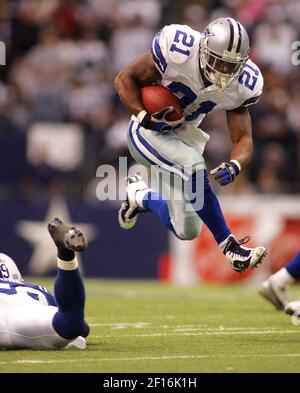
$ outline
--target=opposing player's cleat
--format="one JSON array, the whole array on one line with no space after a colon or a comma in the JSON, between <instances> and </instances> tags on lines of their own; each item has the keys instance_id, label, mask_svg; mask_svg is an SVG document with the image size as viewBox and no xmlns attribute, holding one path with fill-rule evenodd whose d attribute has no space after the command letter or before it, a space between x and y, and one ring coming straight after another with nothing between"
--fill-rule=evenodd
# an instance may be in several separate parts
<instances>
[{"instance_id":1,"label":"opposing player's cleat","mask_svg":"<svg viewBox=\"0 0 300 393\"><path fill-rule=\"evenodd\" d=\"M51 236L55 243L59 247L65 247L70 250L80 252L84 251L87 247L87 241L85 236L80 229L73 226L70 226L62 222L59 218L54 218L48 225L48 230Z\"/></svg>"},{"instance_id":2,"label":"opposing player's cleat","mask_svg":"<svg viewBox=\"0 0 300 393\"><path fill-rule=\"evenodd\" d=\"M261 287L258 292L263 297L268 301L274 305L278 310L283 310L286 305L288 302L288 298L287 291L286 287L282 287L277 284L275 280L271 277L270 277L262 283Z\"/></svg>"},{"instance_id":3,"label":"opposing player's cleat","mask_svg":"<svg viewBox=\"0 0 300 393\"><path fill-rule=\"evenodd\" d=\"M127 178L127 186L126 188L127 200L123 202L119 210L118 217L119 223L121 227L126 230L130 229L136 224L137 218L138 213L142 212L144 210L138 206L136 199L136 193L139 191L144 191L145 193L150 190L144 181L142 180L140 175L137 173L128 177Z\"/></svg>"},{"instance_id":4,"label":"opposing player's cleat","mask_svg":"<svg viewBox=\"0 0 300 393\"><path fill-rule=\"evenodd\" d=\"M242 246L250 240L249 236L237 241L233 235L229 235L227 242L224 246L223 251L225 256L230 263L232 269L238 272L245 272L249 268L253 269L257 267L258 264L262 262L263 258L267 255L266 251L264 247L249 248Z\"/></svg>"},{"instance_id":5,"label":"opposing player's cleat","mask_svg":"<svg viewBox=\"0 0 300 393\"><path fill-rule=\"evenodd\" d=\"M287 303L284 308L285 313L291 315L295 314L300 315L300 298L296 300L291 302Z\"/></svg>"}]
</instances>

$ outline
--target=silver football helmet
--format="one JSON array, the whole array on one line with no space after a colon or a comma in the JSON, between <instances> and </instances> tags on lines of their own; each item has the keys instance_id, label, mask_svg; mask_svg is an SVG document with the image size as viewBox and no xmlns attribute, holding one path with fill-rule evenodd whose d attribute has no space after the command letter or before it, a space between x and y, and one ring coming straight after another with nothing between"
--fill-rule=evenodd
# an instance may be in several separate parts
<instances>
[{"instance_id":1,"label":"silver football helmet","mask_svg":"<svg viewBox=\"0 0 300 393\"><path fill-rule=\"evenodd\" d=\"M1 253L0 254L0 278L1 280L18 282L20 283L24 282L24 281L21 274L14 261L8 255Z\"/></svg>"},{"instance_id":2,"label":"silver football helmet","mask_svg":"<svg viewBox=\"0 0 300 393\"><path fill-rule=\"evenodd\" d=\"M238 76L244 64L248 60L249 46L249 37L244 27L239 22L232 18L227 17L225 18L219 18L211 22L206 28L204 32L204 36L201 42L200 53L200 65L206 78L211 82L219 87L221 91L224 91L229 82Z\"/></svg>"}]
</instances>

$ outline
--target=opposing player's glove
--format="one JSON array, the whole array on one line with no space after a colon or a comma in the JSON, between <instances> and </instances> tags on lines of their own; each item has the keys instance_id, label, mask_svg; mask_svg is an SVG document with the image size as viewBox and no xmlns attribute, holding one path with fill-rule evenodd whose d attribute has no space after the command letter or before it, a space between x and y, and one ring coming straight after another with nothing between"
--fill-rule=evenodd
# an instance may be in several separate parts
<instances>
[{"instance_id":1,"label":"opposing player's glove","mask_svg":"<svg viewBox=\"0 0 300 393\"><path fill-rule=\"evenodd\" d=\"M236 160L230 160L230 162L223 162L217 167L210 171L210 173L217 182L222 186L226 185L234 181L235 177L239 174L241 170L241 166L239 162Z\"/></svg>"},{"instance_id":2,"label":"opposing player's glove","mask_svg":"<svg viewBox=\"0 0 300 393\"><path fill-rule=\"evenodd\" d=\"M167 115L173 112L174 108L171 106L165 108L162 110L151 115L144 110L143 110L136 116L142 126L147 129L150 129L157 132L165 132L179 127L185 121L184 117L178 120L172 121L166 119Z\"/></svg>"}]
</instances>

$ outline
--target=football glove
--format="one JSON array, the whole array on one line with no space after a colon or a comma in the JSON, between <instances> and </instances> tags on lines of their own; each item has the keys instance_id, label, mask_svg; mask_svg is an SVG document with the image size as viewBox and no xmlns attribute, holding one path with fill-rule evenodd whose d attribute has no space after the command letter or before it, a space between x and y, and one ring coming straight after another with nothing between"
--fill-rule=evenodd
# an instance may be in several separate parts
<instances>
[{"instance_id":1,"label":"football glove","mask_svg":"<svg viewBox=\"0 0 300 393\"><path fill-rule=\"evenodd\" d=\"M235 177L239 174L241 170L241 166L239 162L236 160L230 160L230 162L223 162L217 167L210 171L210 174L213 175L214 180L215 180L222 186L226 185L234 181Z\"/></svg>"},{"instance_id":2,"label":"football glove","mask_svg":"<svg viewBox=\"0 0 300 393\"><path fill-rule=\"evenodd\" d=\"M141 111L137 116L140 123L144 128L152 130L158 132L166 132L179 127L185 121L184 117L178 120L172 121L166 119L168 114L172 113L175 109L171 106L165 108L162 110L151 115L144 110Z\"/></svg>"}]
</instances>

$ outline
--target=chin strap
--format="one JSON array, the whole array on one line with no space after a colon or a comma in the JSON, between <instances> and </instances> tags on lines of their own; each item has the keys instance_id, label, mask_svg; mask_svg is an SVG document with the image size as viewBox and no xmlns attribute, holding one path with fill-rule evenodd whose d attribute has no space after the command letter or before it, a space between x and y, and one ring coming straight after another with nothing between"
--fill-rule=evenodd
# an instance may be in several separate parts
<instances>
[{"instance_id":1,"label":"chin strap","mask_svg":"<svg viewBox=\"0 0 300 393\"><path fill-rule=\"evenodd\" d=\"M227 85L227 81L226 77L222 76L219 79L220 82L219 87L221 92L224 92L226 88Z\"/></svg>"},{"instance_id":2,"label":"chin strap","mask_svg":"<svg viewBox=\"0 0 300 393\"><path fill-rule=\"evenodd\" d=\"M225 91L227 85L228 79L226 76L219 73L212 73L211 71L210 76L210 81L216 85L218 86L220 91L223 92Z\"/></svg>"},{"instance_id":3,"label":"chin strap","mask_svg":"<svg viewBox=\"0 0 300 393\"><path fill-rule=\"evenodd\" d=\"M221 92L224 92L227 86L228 81L228 77L225 76L225 75L218 73L217 74L215 78L216 78L216 82L215 82Z\"/></svg>"}]
</instances>

